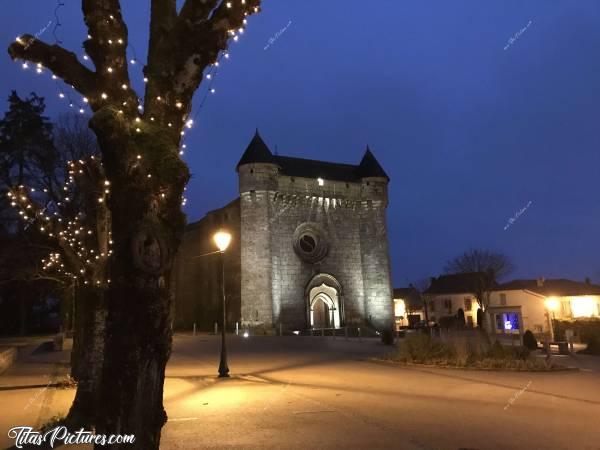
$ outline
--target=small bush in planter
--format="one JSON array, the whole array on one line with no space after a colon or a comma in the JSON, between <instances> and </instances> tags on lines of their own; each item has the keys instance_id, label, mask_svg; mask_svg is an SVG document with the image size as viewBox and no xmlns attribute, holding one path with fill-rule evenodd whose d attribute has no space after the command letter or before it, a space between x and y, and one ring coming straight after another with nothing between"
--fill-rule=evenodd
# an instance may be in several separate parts
<instances>
[{"instance_id":1,"label":"small bush in planter","mask_svg":"<svg viewBox=\"0 0 600 450\"><path fill-rule=\"evenodd\" d=\"M531 351L536 350L538 345L537 340L533 334L530 330L526 330L523 336L523 345Z\"/></svg>"},{"instance_id":2,"label":"small bush in planter","mask_svg":"<svg viewBox=\"0 0 600 450\"><path fill-rule=\"evenodd\" d=\"M505 350L498 340L496 340L489 349L487 353L488 353L488 357L494 359L503 359L505 356Z\"/></svg>"}]
</instances>

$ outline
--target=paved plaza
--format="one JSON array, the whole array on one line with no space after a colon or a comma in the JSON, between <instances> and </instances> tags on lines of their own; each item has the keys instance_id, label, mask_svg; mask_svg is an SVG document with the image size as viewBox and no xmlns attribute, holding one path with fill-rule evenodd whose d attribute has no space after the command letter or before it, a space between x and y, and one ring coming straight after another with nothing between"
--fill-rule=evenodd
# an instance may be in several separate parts
<instances>
[{"instance_id":1,"label":"paved plaza","mask_svg":"<svg viewBox=\"0 0 600 450\"><path fill-rule=\"evenodd\" d=\"M219 356L219 337L204 335L177 335L166 375L164 400L169 420L163 431L161 449L331 449L335 448L372 449L600 449L600 364L597 357L563 357L564 364L581 366L584 370L555 373L495 372L405 367L371 360L391 350L374 339L350 340L315 337L229 337L230 379L216 379ZM67 372L68 351L34 356L0 376L2 447L7 447L6 428L18 424L38 425L57 412L66 411L75 391L71 389L44 388L44 380Z\"/></svg>"}]
</instances>

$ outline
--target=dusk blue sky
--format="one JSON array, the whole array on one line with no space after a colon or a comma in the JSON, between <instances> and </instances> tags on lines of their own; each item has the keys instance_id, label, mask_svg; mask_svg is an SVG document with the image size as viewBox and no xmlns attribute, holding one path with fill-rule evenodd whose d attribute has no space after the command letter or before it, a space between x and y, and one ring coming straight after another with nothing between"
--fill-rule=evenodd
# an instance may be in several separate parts
<instances>
[{"instance_id":1,"label":"dusk blue sky","mask_svg":"<svg viewBox=\"0 0 600 450\"><path fill-rule=\"evenodd\" d=\"M264 0L262 13L249 19L248 28L237 43L231 43L231 58L222 64L213 84L217 94L208 96L189 135L186 159L194 175L188 187L187 213L191 222L237 197L236 164L257 127L273 151L276 147L280 154L357 164L368 144L390 177L388 222L394 284L398 286L440 273L448 259L470 248L486 248L505 252L517 266L512 277L562 277L582 280L587 275L600 284L600 2L596 0L411 0L327 0ZM40 39L53 42L55 0L3 0L0 41L5 48L18 34L40 32ZM46 97L50 117L70 109L58 96L50 75L24 71L3 52L0 61L0 94L4 100L13 88L23 96L33 91ZM86 35L79 0L64 0L58 34L65 46L81 54L81 44ZM149 0L121 1L138 59L143 60L147 43ZM530 205L506 231L507 221L531 201ZM131 70L137 86L141 86L141 64ZM207 89L202 86L196 105ZM521 33L509 47L509 39Z\"/></svg>"}]
</instances>

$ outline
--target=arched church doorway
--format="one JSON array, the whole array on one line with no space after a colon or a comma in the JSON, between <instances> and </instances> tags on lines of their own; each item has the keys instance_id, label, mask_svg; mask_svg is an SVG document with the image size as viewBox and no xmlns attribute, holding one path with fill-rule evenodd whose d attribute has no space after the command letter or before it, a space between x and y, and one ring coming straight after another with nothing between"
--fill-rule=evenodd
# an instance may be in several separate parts
<instances>
[{"instance_id":1,"label":"arched church doorway","mask_svg":"<svg viewBox=\"0 0 600 450\"><path fill-rule=\"evenodd\" d=\"M340 328L343 324L343 305L341 285L334 277L328 274L317 274L308 284L306 290L307 302L308 322L309 328Z\"/></svg>"}]
</instances>

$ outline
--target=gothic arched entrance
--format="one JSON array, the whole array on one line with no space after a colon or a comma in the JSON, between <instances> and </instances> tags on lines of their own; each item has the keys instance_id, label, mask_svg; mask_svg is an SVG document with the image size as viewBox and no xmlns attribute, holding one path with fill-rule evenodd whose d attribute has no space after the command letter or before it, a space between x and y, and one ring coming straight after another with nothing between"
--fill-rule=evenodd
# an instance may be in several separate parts
<instances>
[{"instance_id":1,"label":"gothic arched entrance","mask_svg":"<svg viewBox=\"0 0 600 450\"><path fill-rule=\"evenodd\" d=\"M307 320L309 328L339 328L344 323L342 291L340 283L332 275L326 274L319 274L311 279L306 288L307 312Z\"/></svg>"}]
</instances>

